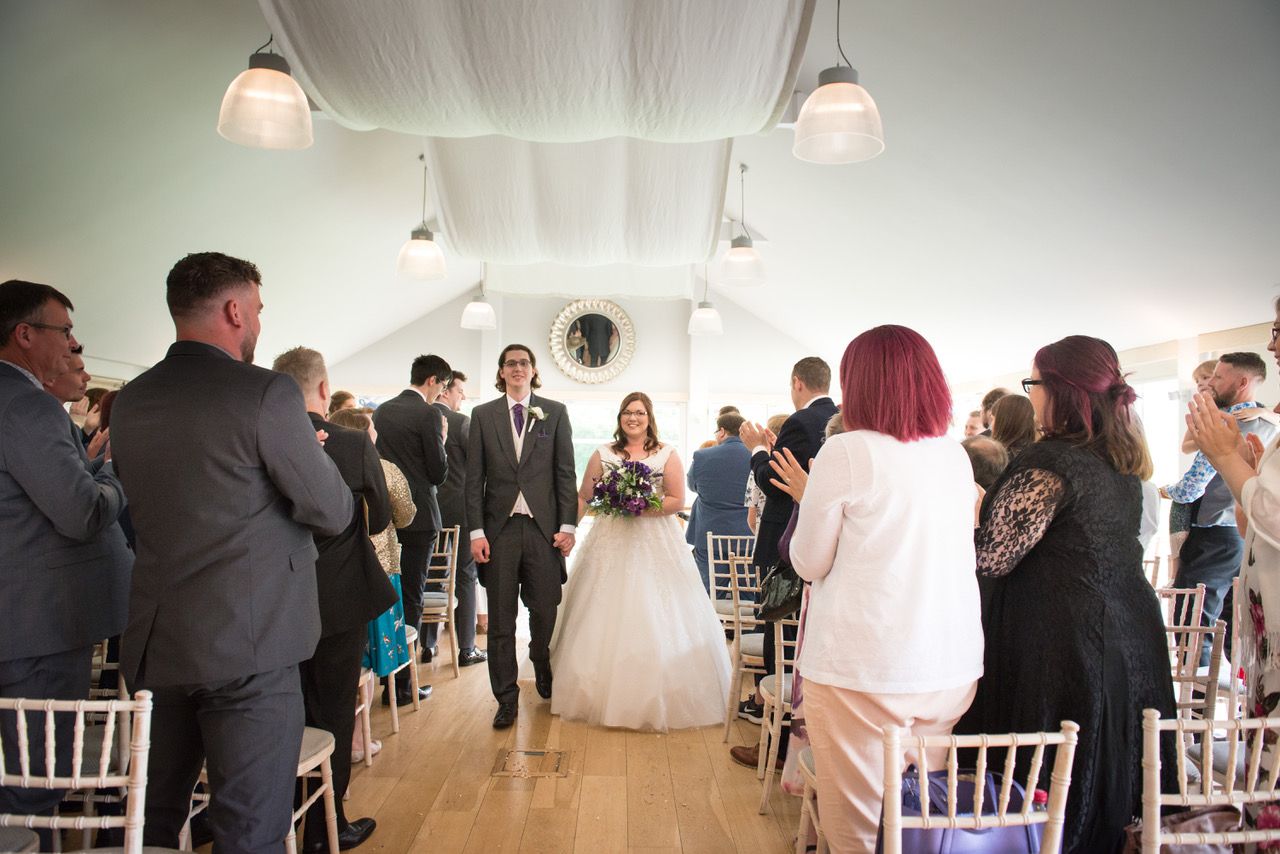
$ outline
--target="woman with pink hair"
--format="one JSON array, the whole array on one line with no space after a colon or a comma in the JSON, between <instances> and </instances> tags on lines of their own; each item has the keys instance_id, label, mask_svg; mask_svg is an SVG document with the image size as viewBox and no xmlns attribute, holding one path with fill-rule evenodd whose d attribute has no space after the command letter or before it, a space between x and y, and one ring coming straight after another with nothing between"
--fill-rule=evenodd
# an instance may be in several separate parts
<instances>
[{"instance_id":1,"label":"woman with pink hair","mask_svg":"<svg viewBox=\"0 0 1280 854\"><path fill-rule=\"evenodd\" d=\"M1142 710L1148 706L1173 717L1175 706L1163 622L1156 595L1144 577L1138 534L1142 502L1141 481L1151 477L1151 461L1131 407L1137 395L1122 375L1115 350L1102 339L1072 335L1038 350L1024 385L1044 434L1042 440L1026 447L994 485L983 502L976 541L978 574L983 577L983 623L986 645L984 673L973 706L959 728L971 732L1055 731L1065 719L1081 725L1067 807L1063 851L1102 854L1121 849L1125 827L1139 810L1141 790Z\"/></svg>"}]
</instances>

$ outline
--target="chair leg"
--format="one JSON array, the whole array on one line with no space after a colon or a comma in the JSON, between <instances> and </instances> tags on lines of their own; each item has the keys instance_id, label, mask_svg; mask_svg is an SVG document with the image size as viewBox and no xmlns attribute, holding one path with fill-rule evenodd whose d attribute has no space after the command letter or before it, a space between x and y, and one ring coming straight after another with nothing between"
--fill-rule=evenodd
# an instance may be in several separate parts
<instances>
[{"instance_id":1,"label":"chair leg","mask_svg":"<svg viewBox=\"0 0 1280 854\"><path fill-rule=\"evenodd\" d=\"M326 827L328 840L329 854L339 854L339 847L335 795L334 797L331 758L326 757L321 764L321 776L324 789L323 799L324 803Z\"/></svg>"},{"instance_id":2,"label":"chair leg","mask_svg":"<svg viewBox=\"0 0 1280 854\"><path fill-rule=\"evenodd\" d=\"M399 723L398 706L395 700L395 681L396 673L394 670L386 679L386 685L391 699L390 706L390 711L393 733L398 733L400 728ZM413 666L412 661L409 666Z\"/></svg>"},{"instance_id":3,"label":"chair leg","mask_svg":"<svg viewBox=\"0 0 1280 854\"><path fill-rule=\"evenodd\" d=\"M291 820L290 830L285 839L285 850L286 854L297 854L296 835L296 824Z\"/></svg>"},{"instance_id":4,"label":"chair leg","mask_svg":"<svg viewBox=\"0 0 1280 854\"><path fill-rule=\"evenodd\" d=\"M460 678L460 667L459 660L460 650L457 635L455 629L455 609L453 603L449 603L447 618L447 625L442 627L442 631L448 631L450 639L450 645L452 649L452 661L455 679Z\"/></svg>"},{"instance_id":5,"label":"chair leg","mask_svg":"<svg viewBox=\"0 0 1280 854\"><path fill-rule=\"evenodd\" d=\"M773 719L769 720L770 730L770 741L767 761L765 765L761 800L758 812L762 815L768 813L768 803L775 770L777 766L781 735L781 726L785 708L781 702L775 706Z\"/></svg>"},{"instance_id":6,"label":"chair leg","mask_svg":"<svg viewBox=\"0 0 1280 854\"><path fill-rule=\"evenodd\" d=\"M420 638L411 645L409 664L412 704L415 711L419 710L421 705L419 697L420 683L418 669Z\"/></svg>"},{"instance_id":7,"label":"chair leg","mask_svg":"<svg viewBox=\"0 0 1280 854\"><path fill-rule=\"evenodd\" d=\"M375 679L372 672L362 685L361 690L366 693L361 716L361 724L364 743L364 763L366 767L371 767L373 763L372 735L371 730L371 707L373 700ZM394 692L392 692L391 705L395 709Z\"/></svg>"},{"instance_id":8,"label":"chair leg","mask_svg":"<svg viewBox=\"0 0 1280 854\"><path fill-rule=\"evenodd\" d=\"M723 737L722 741L726 744L729 740L732 724L736 714L737 706L740 701L743 674L735 656L731 660L735 661L731 676L729 688L729 694L726 712Z\"/></svg>"},{"instance_id":9,"label":"chair leg","mask_svg":"<svg viewBox=\"0 0 1280 854\"><path fill-rule=\"evenodd\" d=\"M769 737L772 731L772 713L773 705L769 699L762 695L760 699L762 703L762 713L763 717L758 745L757 780L765 780L766 757L769 744Z\"/></svg>"},{"instance_id":10,"label":"chair leg","mask_svg":"<svg viewBox=\"0 0 1280 854\"><path fill-rule=\"evenodd\" d=\"M807 847L807 842L811 827L811 818L809 807L810 788L806 782L802 797L799 824L795 846L795 854L805 854Z\"/></svg>"}]
</instances>

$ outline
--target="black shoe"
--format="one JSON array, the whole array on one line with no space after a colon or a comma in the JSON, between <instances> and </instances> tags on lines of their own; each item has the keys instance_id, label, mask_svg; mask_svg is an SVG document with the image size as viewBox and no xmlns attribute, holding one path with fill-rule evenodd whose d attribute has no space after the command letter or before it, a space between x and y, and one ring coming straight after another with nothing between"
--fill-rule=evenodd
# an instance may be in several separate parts
<instances>
[{"instance_id":1,"label":"black shoe","mask_svg":"<svg viewBox=\"0 0 1280 854\"><path fill-rule=\"evenodd\" d=\"M430 647L423 646L421 652L420 659L422 663L431 663L435 655L438 654L438 645L434 645Z\"/></svg>"},{"instance_id":2,"label":"black shoe","mask_svg":"<svg viewBox=\"0 0 1280 854\"><path fill-rule=\"evenodd\" d=\"M376 826L375 820L369 816L349 822L348 826L339 832L338 837L339 849L344 851L355 848L365 842L373 832ZM306 842L302 849L305 854L318 854L327 850L328 844L327 835L320 839Z\"/></svg>"},{"instance_id":3,"label":"black shoe","mask_svg":"<svg viewBox=\"0 0 1280 854\"><path fill-rule=\"evenodd\" d=\"M518 711L518 706L516 702L511 702L507 703L500 703L496 714L493 721L493 729L505 729L510 727L514 724Z\"/></svg>"},{"instance_id":4,"label":"black shoe","mask_svg":"<svg viewBox=\"0 0 1280 854\"><path fill-rule=\"evenodd\" d=\"M458 660L459 666L464 667L488 661L487 653L483 650L474 647L463 651L459 655Z\"/></svg>"},{"instance_id":5,"label":"black shoe","mask_svg":"<svg viewBox=\"0 0 1280 854\"><path fill-rule=\"evenodd\" d=\"M740 703L738 709L738 717L746 720L754 724L761 725L763 722L763 709L762 704L758 704L749 699Z\"/></svg>"},{"instance_id":6,"label":"black shoe","mask_svg":"<svg viewBox=\"0 0 1280 854\"><path fill-rule=\"evenodd\" d=\"M538 694L544 699L550 699L552 695L552 672L549 662L534 662L535 676L535 684Z\"/></svg>"},{"instance_id":7,"label":"black shoe","mask_svg":"<svg viewBox=\"0 0 1280 854\"><path fill-rule=\"evenodd\" d=\"M413 704L412 690L411 687L409 691L403 692L397 689L396 694L396 702L397 706L403 706ZM418 696L419 701L425 701L431 696L432 690L432 686L428 685L423 685L419 687ZM381 699L381 704L385 706L390 706L389 693L384 689Z\"/></svg>"}]
</instances>

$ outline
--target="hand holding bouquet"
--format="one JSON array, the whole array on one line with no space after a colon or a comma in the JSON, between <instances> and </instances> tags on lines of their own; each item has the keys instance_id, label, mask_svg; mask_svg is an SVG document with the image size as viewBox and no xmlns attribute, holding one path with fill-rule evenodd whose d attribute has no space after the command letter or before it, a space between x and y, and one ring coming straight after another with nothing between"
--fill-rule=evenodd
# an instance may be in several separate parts
<instances>
[{"instance_id":1,"label":"hand holding bouquet","mask_svg":"<svg viewBox=\"0 0 1280 854\"><path fill-rule=\"evenodd\" d=\"M655 474L649 466L637 461L624 461L620 463L606 463L604 472L594 485L591 499L588 505L595 514L605 516L640 516L647 510L661 510L662 498L656 493L655 482L662 474Z\"/></svg>"}]
</instances>

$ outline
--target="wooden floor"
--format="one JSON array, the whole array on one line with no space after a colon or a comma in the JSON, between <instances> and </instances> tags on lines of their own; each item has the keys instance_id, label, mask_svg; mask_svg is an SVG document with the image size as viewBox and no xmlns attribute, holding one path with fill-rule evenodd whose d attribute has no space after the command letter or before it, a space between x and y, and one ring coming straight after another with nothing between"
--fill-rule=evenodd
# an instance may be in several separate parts
<instances>
[{"instance_id":1,"label":"wooden floor","mask_svg":"<svg viewBox=\"0 0 1280 854\"><path fill-rule=\"evenodd\" d=\"M766 852L790 852L799 817L799 798L780 793L776 777L768 815L757 814L761 786L753 771L731 761L719 727L663 734L629 732L565 721L550 714L550 703L539 699L531 682L523 682L517 726L503 732L491 729L495 705L484 664L462 669L458 680L444 663L420 666L421 677L435 689L420 711L401 709L399 734L391 734L389 710L374 701L373 734L384 744L372 767L355 766L346 809L347 818L376 817L377 831L358 851L363 852ZM569 750L570 769L567 777L535 779L491 776L500 751L520 748ZM736 720L731 744L756 743L760 728ZM448 639L441 638L441 649L447 659Z\"/></svg>"}]
</instances>

